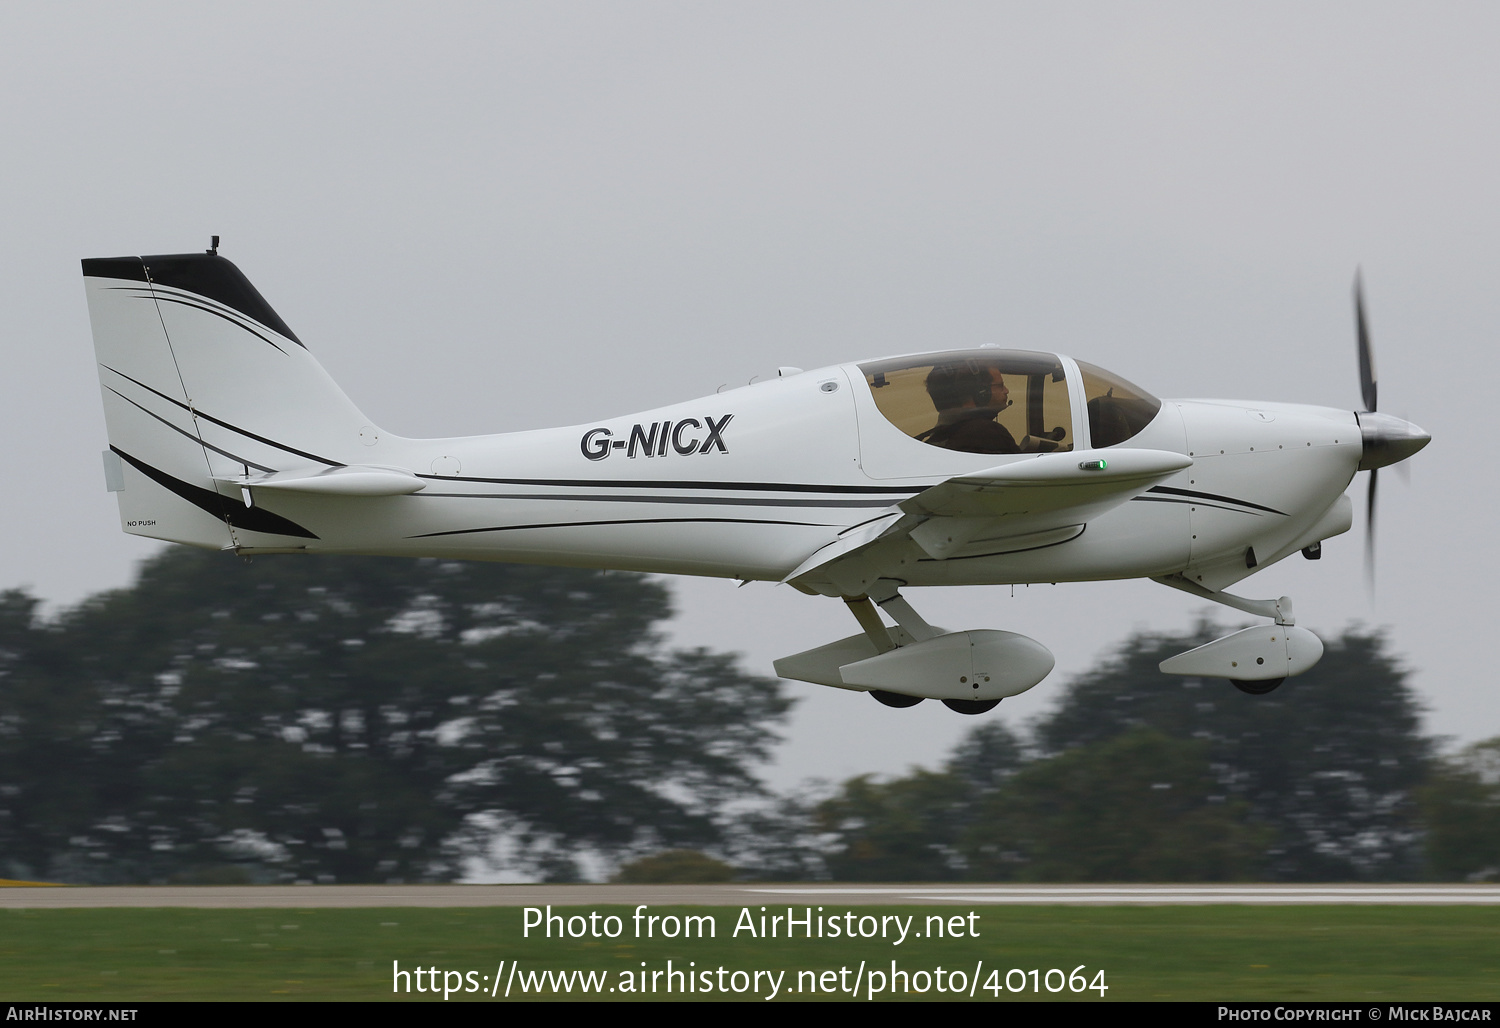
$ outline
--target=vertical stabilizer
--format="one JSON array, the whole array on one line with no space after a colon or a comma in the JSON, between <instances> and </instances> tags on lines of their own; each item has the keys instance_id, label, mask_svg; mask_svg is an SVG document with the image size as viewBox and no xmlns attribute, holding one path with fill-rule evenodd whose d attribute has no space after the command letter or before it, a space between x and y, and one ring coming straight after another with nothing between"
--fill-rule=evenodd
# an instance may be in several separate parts
<instances>
[{"instance_id":1,"label":"vertical stabilizer","mask_svg":"<svg viewBox=\"0 0 1500 1028\"><path fill-rule=\"evenodd\" d=\"M214 253L87 259L83 267L111 450L120 457L122 527L130 533L203 546L274 546L315 537L306 529L270 511L244 505L237 487L222 480L255 473L336 467L373 458L379 435L235 265Z\"/></svg>"}]
</instances>

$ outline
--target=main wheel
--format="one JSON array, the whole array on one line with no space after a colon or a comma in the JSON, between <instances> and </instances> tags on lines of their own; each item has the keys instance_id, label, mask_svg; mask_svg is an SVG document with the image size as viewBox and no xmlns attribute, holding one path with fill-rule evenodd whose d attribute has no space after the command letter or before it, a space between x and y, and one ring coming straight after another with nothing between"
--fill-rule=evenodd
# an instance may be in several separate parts
<instances>
[{"instance_id":1,"label":"main wheel","mask_svg":"<svg viewBox=\"0 0 1500 1028\"><path fill-rule=\"evenodd\" d=\"M1242 692L1251 695L1264 695L1273 691L1285 681L1285 677L1276 679L1255 681L1230 680L1235 687Z\"/></svg>"},{"instance_id":2,"label":"main wheel","mask_svg":"<svg viewBox=\"0 0 1500 1028\"><path fill-rule=\"evenodd\" d=\"M913 706L922 702L924 698L882 690L873 689L868 691L869 695L884 705L895 708L904 708Z\"/></svg>"},{"instance_id":3,"label":"main wheel","mask_svg":"<svg viewBox=\"0 0 1500 1028\"><path fill-rule=\"evenodd\" d=\"M982 700L945 699L941 701L950 709L963 714L975 715L987 712L999 704L1000 699Z\"/></svg>"}]
</instances>

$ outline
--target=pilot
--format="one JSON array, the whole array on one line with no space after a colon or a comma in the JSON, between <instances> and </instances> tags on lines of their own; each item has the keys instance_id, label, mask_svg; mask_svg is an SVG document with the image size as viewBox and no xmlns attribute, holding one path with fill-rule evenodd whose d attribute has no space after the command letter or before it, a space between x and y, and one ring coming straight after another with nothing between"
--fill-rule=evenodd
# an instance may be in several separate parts
<instances>
[{"instance_id":1,"label":"pilot","mask_svg":"<svg viewBox=\"0 0 1500 1028\"><path fill-rule=\"evenodd\" d=\"M916 438L933 445L971 453L1018 453L1020 448L1009 431L994 420L1010 403L1004 378L998 367L970 360L935 366L928 374L925 385L939 416L938 425Z\"/></svg>"}]
</instances>

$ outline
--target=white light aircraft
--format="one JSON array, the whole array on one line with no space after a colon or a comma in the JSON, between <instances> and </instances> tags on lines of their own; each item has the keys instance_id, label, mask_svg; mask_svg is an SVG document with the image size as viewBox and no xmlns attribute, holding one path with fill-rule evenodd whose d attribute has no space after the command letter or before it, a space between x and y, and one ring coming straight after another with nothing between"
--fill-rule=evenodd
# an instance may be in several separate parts
<instances>
[{"instance_id":1,"label":"white light aircraft","mask_svg":"<svg viewBox=\"0 0 1500 1028\"><path fill-rule=\"evenodd\" d=\"M895 357L810 370L782 368L777 378L647 412L561 428L465 438L411 439L390 434L364 417L235 265L217 254L205 253L83 260L109 439L104 466L126 533L246 554L339 553L505 561L779 582L846 602L861 632L775 662L784 677L862 692L895 707L937 698L961 713L980 713L1040 682L1053 668L1052 654L1034 639L994 629L950 631L928 625L902 594L903 587L1064 582L1143 577L1270 620L1162 662L1166 673L1227 678L1245 692L1264 693L1318 662L1323 645L1294 621L1290 599L1250 600L1222 590L1293 553L1317 560L1322 541L1352 527L1352 505L1345 491L1357 471L1368 470L1371 525L1378 468L1406 459L1430 440L1420 428L1376 411L1376 381L1358 284L1356 302L1363 412L1281 403L1158 399L1113 373L1061 354L986 348Z\"/></svg>"}]
</instances>

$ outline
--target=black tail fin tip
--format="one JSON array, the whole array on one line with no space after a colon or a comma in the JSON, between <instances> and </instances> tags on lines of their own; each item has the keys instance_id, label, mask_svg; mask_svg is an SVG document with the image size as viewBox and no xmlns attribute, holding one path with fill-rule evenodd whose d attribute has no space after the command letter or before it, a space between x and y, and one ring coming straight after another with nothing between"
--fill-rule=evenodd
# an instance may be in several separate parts
<instances>
[{"instance_id":1,"label":"black tail fin tip","mask_svg":"<svg viewBox=\"0 0 1500 1028\"><path fill-rule=\"evenodd\" d=\"M85 259L81 263L84 276L144 282L179 289L205 297L231 308L299 344L304 345L238 268L230 261L213 253L191 253L187 254Z\"/></svg>"}]
</instances>

